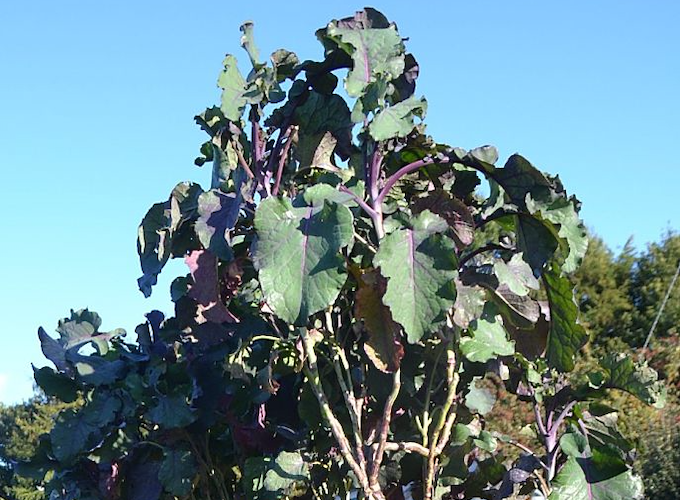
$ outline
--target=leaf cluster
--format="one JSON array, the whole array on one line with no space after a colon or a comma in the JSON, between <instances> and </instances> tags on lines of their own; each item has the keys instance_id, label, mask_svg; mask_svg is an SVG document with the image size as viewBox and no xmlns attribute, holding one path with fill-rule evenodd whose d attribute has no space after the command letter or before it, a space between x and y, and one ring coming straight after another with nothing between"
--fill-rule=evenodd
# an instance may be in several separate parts
<instances>
[{"instance_id":1,"label":"leaf cluster","mask_svg":"<svg viewBox=\"0 0 680 500\"><path fill-rule=\"evenodd\" d=\"M565 381L589 335L579 323L571 278L587 250L587 235L579 216L580 202L567 194L559 178L543 173L517 153L500 166L496 149L487 145L468 151L435 141L425 131L426 100L415 93L419 66L395 26L381 13L369 7L349 18L332 21L316 33L324 49L322 61L300 61L294 53L281 49L262 62L250 22L243 25L241 42L253 68L244 77L233 54L226 57L218 80L222 101L195 118L208 137L195 163L212 166L209 190L193 183L178 183L167 200L153 205L139 225L140 289L147 297L170 258L183 258L189 271L171 283L176 316L167 319L154 310L136 330L137 342L128 342L123 331L101 332L97 314L81 309L59 323L57 340L40 330L43 353L56 367L36 370L36 379L46 392L65 401L83 399L82 408L62 411L31 465L35 475L53 471L49 486L53 499L100 498L331 498L351 492L377 500L400 495L407 484L425 500L444 496L500 498L537 488L552 499L595 490L595 498L636 498L640 483L629 470L629 443L617 432L612 410L596 403L608 389L622 389L659 406L664 394L653 370L613 354L578 387ZM531 402L535 412L535 431L544 448L508 462L502 448L516 441L486 427L496 400L483 385L487 373L496 373L510 391ZM476 188L483 180L491 186L486 198Z\"/></svg>"}]
</instances>

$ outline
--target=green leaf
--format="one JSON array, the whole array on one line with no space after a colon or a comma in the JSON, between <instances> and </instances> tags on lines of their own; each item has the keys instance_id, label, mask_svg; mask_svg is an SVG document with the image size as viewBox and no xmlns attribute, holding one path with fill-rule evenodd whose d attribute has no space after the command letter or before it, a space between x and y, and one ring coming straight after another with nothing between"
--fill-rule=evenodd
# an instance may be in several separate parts
<instances>
[{"instance_id":1,"label":"green leaf","mask_svg":"<svg viewBox=\"0 0 680 500\"><path fill-rule=\"evenodd\" d=\"M307 490L307 484L310 478L309 467L302 457L299 452L289 452L283 451L274 459L267 457L258 457L248 458L245 462L242 483L244 484L248 500L277 500L285 497L294 498L303 496Z\"/></svg>"},{"instance_id":2,"label":"green leaf","mask_svg":"<svg viewBox=\"0 0 680 500\"><path fill-rule=\"evenodd\" d=\"M562 270L568 273L573 272L580 264L586 252L588 240L585 228L578 216L580 202L574 197L568 197L559 179L547 176L541 172L522 156L515 154L510 157L502 169L490 169L489 176L501 186L509 202L517 206L520 212L516 221L518 244L535 273L540 274L544 265L559 247Z\"/></svg>"},{"instance_id":3,"label":"green leaf","mask_svg":"<svg viewBox=\"0 0 680 500\"><path fill-rule=\"evenodd\" d=\"M542 220L524 212L517 214L513 217L517 241L517 247L521 251L524 258L531 267L535 275L539 276L543 273L544 267L553 257L559 246L559 243L555 236Z\"/></svg>"},{"instance_id":4,"label":"green leaf","mask_svg":"<svg viewBox=\"0 0 680 500\"><path fill-rule=\"evenodd\" d=\"M176 256L184 256L187 247L174 240L180 233L185 223L195 219L199 196L202 192L201 187L197 184L185 182L177 185L173 190L168 201L153 205L146 214L138 230L138 250L143 276L138 279L139 287L146 297L151 295L152 286L157 283L157 277L169 259Z\"/></svg>"},{"instance_id":5,"label":"green leaf","mask_svg":"<svg viewBox=\"0 0 680 500\"><path fill-rule=\"evenodd\" d=\"M224 70L219 74L217 85L223 90L221 98L221 104L220 108L226 118L237 123L241 118L248 102L246 95L246 83L237 66L237 59L232 55L227 55L223 62Z\"/></svg>"},{"instance_id":6,"label":"green leaf","mask_svg":"<svg viewBox=\"0 0 680 500\"><path fill-rule=\"evenodd\" d=\"M591 449L586 438L579 433L573 432L563 435L560 441L561 450L569 457L550 485L553 490L548 500L634 500L643 498L642 482L625 465L618 454L607 448L595 448Z\"/></svg>"},{"instance_id":7,"label":"green leaf","mask_svg":"<svg viewBox=\"0 0 680 500\"><path fill-rule=\"evenodd\" d=\"M192 489L192 482L197 470L193 457L190 451L184 450L172 450L166 449L164 452L164 457L159 469L158 476L161 483L167 492L173 495L180 496L187 495Z\"/></svg>"},{"instance_id":8,"label":"green leaf","mask_svg":"<svg viewBox=\"0 0 680 500\"><path fill-rule=\"evenodd\" d=\"M258 239L253 250L253 258L265 300L278 317L291 324L304 325L309 316L331 305L337 297L347 278L344 259L340 253L341 249L351 244L353 240L353 215L347 207L321 198L313 199L318 190L308 189L294 206L288 198L266 198L257 208L255 223Z\"/></svg>"},{"instance_id":9,"label":"green leaf","mask_svg":"<svg viewBox=\"0 0 680 500\"><path fill-rule=\"evenodd\" d=\"M233 253L229 243L230 239L229 234L237 222L241 205L240 193L233 193L225 194L214 188L201 194L198 199L198 218L195 225L195 231L203 247L224 261L230 261L233 257Z\"/></svg>"},{"instance_id":10,"label":"green leaf","mask_svg":"<svg viewBox=\"0 0 680 500\"><path fill-rule=\"evenodd\" d=\"M484 415L490 412L496 401L496 396L487 389L480 387L477 385L482 379L482 377L474 377L470 384L468 393L465 397L465 404L470 411Z\"/></svg>"},{"instance_id":11,"label":"green leaf","mask_svg":"<svg viewBox=\"0 0 680 500\"><path fill-rule=\"evenodd\" d=\"M285 49L280 49L273 52L270 58L276 73L276 80L280 83L287 79L293 80L299 71L300 70L296 68L300 61L296 54Z\"/></svg>"},{"instance_id":12,"label":"green leaf","mask_svg":"<svg viewBox=\"0 0 680 500\"><path fill-rule=\"evenodd\" d=\"M423 98L418 99L413 96L394 105L388 107L377 113L369 125L369 132L375 141L382 141L393 138L400 138L405 137L412 132L415 125L414 121L416 116L423 119L427 109L427 101Z\"/></svg>"},{"instance_id":13,"label":"green leaf","mask_svg":"<svg viewBox=\"0 0 680 500\"><path fill-rule=\"evenodd\" d=\"M561 269L567 273L574 272L580 265L588 248L588 238L586 229L578 215L578 208L580 204L574 197L570 198L561 197L549 203L538 203L528 196L526 201L527 207L531 213L540 215L543 219L552 223L551 229L557 233L564 255L564 262Z\"/></svg>"},{"instance_id":14,"label":"green leaf","mask_svg":"<svg viewBox=\"0 0 680 500\"><path fill-rule=\"evenodd\" d=\"M445 312L452 307L455 301L455 287L454 280L457 275L457 264L455 256L455 247L452 241L441 234L447 230L448 225L442 218L426 210L411 220L411 227L399 229L387 235L382 241L373 261L376 267L380 267L381 274L388 279L387 289L383 301L390 308L394 320L403 326L409 342L415 343L438 326L444 319Z\"/></svg>"},{"instance_id":15,"label":"green leaf","mask_svg":"<svg viewBox=\"0 0 680 500\"><path fill-rule=\"evenodd\" d=\"M478 286L469 286L465 285L458 279L455 280L456 290L456 300L454 306L454 313L453 320L455 324L464 329L468 328L470 323L481 316L486 302L486 293L484 289Z\"/></svg>"},{"instance_id":16,"label":"green leaf","mask_svg":"<svg viewBox=\"0 0 680 500\"><path fill-rule=\"evenodd\" d=\"M663 382L659 380L657 372L645 363L636 363L631 356L621 353L610 353L600 360L599 365L605 377L595 387L613 388L625 391L635 396L642 401L657 408L664 408L666 400L666 388Z\"/></svg>"},{"instance_id":17,"label":"green leaf","mask_svg":"<svg viewBox=\"0 0 680 500\"><path fill-rule=\"evenodd\" d=\"M217 257L209 251L203 250L195 250L185 257L185 261L189 267L192 279L187 295L196 301L197 305L196 316L196 321L200 324L207 322L218 323L235 323L239 321L228 309L220 293L219 265Z\"/></svg>"},{"instance_id":18,"label":"green leaf","mask_svg":"<svg viewBox=\"0 0 680 500\"><path fill-rule=\"evenodd\" d=\"M44 391L46 395L58 398L61 401L68 403L76 401L78 393L78 386L71 378L61 373L56 372L49 367L37 368L33 365L34 378L39 387Z\"/></svg>"},{"instance_id":19,"label":"green leaf","mask_svg":"<svg viewBox=\"0 0 680 500\"><path fill-rule=\"evenodd\" d=\"M414 213L419 213L426 209L442 217L446 220L450 227L455 240L459 247L464 247L469 245L473 242L475 229L473 217L470 208L461 200L453 196L443 189L437 189L426 194L427 195L414 199L413 208Z\"/></svg>"},{"instance_id":20,"label":"green leaf","mask_svg":"<svg viewBox=\"0 0 680 500\"><path fill-rule=\"evenodd\" d=\"M489 431L482 430L477 438L473 438L473 442L477 447L490 453L492 453L496 450L497 446L497 438L492 435Z\"/></svg>"},{"instance_id":21,"label":"green leaf","mask_svg":"<svg viewBox=\"0 0 680 500\"><path fill-rule=\"evenodd\" d=\"M167 428L178 428L187 426L196 420L196 416L193 411L189 406L185 396L181 395L171 396L162 396L158 398L158 403L147 412L146 416L153 422Z\"/></svg>"},{"instance_id":22,"label":"green leaf","mask_svg":"<svg viewBox=\"0 0 680 500\"><path fill-rule=\"evenodd\" d=\"M326 31L327 36L338 43L339 47L352 57L353 66L346 77L345 84L348 95L352 97L360 97L368 85L377 79L389 81L398 78L404 71L404 46L395 25L391 25L385 28L366 28L362 25L355 25L351 26L346 23L331 22Z\"/></svg>"},{"instance_id":23,"label":"green leaf","mask_svg":"<svg viewBox=\"0 0 680 500\"><path fill-rule=\"evenodd\" d=\"M100 317L96 312L90 311L87 308L76 311L71 310L71 314L70 318L65 318L58 321L57 331L60 335L60 342L65 350L78 349L85 344L92 343L100 355L105 355L108 351L110 340L117 337L123 336L127 333L122 329L116 329L110 332L99 332L98 330L101 325L102 321Z\"/></svg>"},{"instance_id":24,"label":"green leaf","mask_svg":"<svg viewBox=\"0 0 680 500\"><path fill-rule=\"evenodd\" d=\"M553 264L543 276L550 309L550 328L548 336L546 357L549 365L563 372L571 371L574 366L574 355L587 343L588 335L584 328L578 323L578 307L574 298L574 287L567 277L563 276L557 264Z\"/></svg>"},{"instance_id":25,"label":"green leaf","mask_svg":"<svg viewBox=\"0 0 680 500\"><path fill-rule=\"evenodd\" d=\"M213 166L212 170L211 189L221 189L224 191L226 186L228 186L228 180L239 167L237 153L231 141L226 144L226 151L213 142L206 143L210 146L212 153ZM238 193L239 189L234 190Z\"/></svg>"},{"instance_id":26,"label":"green leaf","mask_svg":"<svg viewBox=\"0 0 680 500\"><path fill-rule=\"evenodd\" d=\"M397 370L404 355L404 348L400 341L401 335L401 327L393 319L389 308L383 304L382 300L386 289L386 282L377 272L373 271L362 274L358 290L355 296L355 316L362 320L368 336L364 344L364 350L376 367L383 372L393 372Z\"/></svg>"},{"instance_id":27,"label":"green leaf","mask_svg":"<svg viewBox=\"0 0 680 500\"><path fill-rule=\"evenodd\" d=\"M121 407L121 400L111 396L106 392L96 393L91 401L77 411L73 409L67 409L61 412L57 418L55 424L50 433L52 448L55 458L61 462L72 463L79 454L88 452L99 444L106 428L115 418Z\"/></svg>"},{"instance_id":28,"label":"green leaf","mask_svg":"<svg viewBox=\"0 0 680 500\"><path fill-rule=\"evenodd\" d=\"M485 362L499 356L508 356L514 354L515 351L513 342L507 339L507 335L500 316L493 314L493 309L487 308L482 317L472 322L470 326L471 337L463 337L460 341L460 345L461 353L469 360L473 362Z\"/></svg>"},{"instance_id":29,"label":"green leaf","mask_svg":"<svg viewBox=\"0 0 680 500\"><path fill-rule=\"evenodd\" d=\"M243 34L241 38L241 46L245 49L248 54L254 68L259 65L259 51L256 45L255 45L253 33L254 31L254 23L251 21L247 21L241 25L240 29Z\"/></svg>"},{"instance_id":30,"label":"green leaf","mask_svg":"<svg viewBox=\"0 0 680 500\"><path fill-rule=\"evenodd\" d=\"M524 296L528 295L530 290L536 290L540 287L538 281L534 276L531 267L524 261L521 253L513 255L510 261L506 262L501 259L494 260L494 272L499 282L505 284L512 293L520 296Z\"/></svg>"},{"instance_id":31,"label":"green leaf","mask_svg":"<svg viewBox=\"0 0 680 500\"><path fill-rule=\"evenodd\" d=\"M128 368L125 362L119 359L109 360L99 356L93 355L82 355L73 350L67 352L66 359L75 367L79 380L87 384L98 386L109 385L122 378L125 374Z\"/></svg>"}]
</instances>

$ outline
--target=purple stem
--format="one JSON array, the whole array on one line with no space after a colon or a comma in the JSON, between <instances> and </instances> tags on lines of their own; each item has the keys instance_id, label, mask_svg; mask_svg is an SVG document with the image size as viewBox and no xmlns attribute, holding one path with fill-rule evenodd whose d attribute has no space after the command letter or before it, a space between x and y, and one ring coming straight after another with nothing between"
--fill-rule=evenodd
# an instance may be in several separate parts
<instances>
[{"instance_id":1,"label":"purple stem","mask_svg":"<svg viewBox=\"0 0 680 500\"><path fill-rule=\"evenodd\" d=\"M545 444L547 452L546 460L548 468L548 478L550 482L553 479L556 473L556 467L558 450L557 443L557 436L560 426L576 404L576 402L572 401L565 406L555 421L550 426L547 434L545 438Z\"/></svg>"},{"instance_id":2,"label":"purple stem","mask_svg":"<svg viewBox=\"0 0 680 500\"><path fill-rule=\"evenodd\" d=\"M548 434L539 409L538 405L535 401L533 404L533 409L536 422L539 432L544 439Z\"/></svg>"},{"instance_id":3,"label":"purple stem","mask_svg":"<svg viewBox=\"0 0 680 500\"><path fill-rule=\"evenodd\" d=\"M572 401L566 405L551 427L550 431L552 432L554 429L555 435L559 427L571 411L575 405L577 401Z\"/></svg>"},{"instance_id":4,"label":"purple stem","mask_svg":"<svg viewBox=\"0 0 680 500\"><path fill-rule=\"evenodd\" d=\"M272 193L275 197L278 195L282 175L288 153L292 144L290 137L292 128L289 126L284 135L288 139L284 146L280 156L279 161L277 173L274 187Z\"/></svg>"},{"instance_id":5,"label":"purple stem","mask_svg":"<svg viewBox=\"0 0 680 500\"><path fill-rule=\"evenodd\" d=\"M368 205L364 200L351 191L346 187L344 185L340 185L338 188L341 192L345 193L351 196L356 203L372 218L376 215L375 210Z\"/></svg>"},{"instance_id":6,"label":"purple stem","mask_svg":"<svg viewBox=\"0 0 680 500\"><path fill-rule=\"evenodd\" d=\"M371 199L375 209L376 203L379 197L379 186L380 168L382 160L382 156L376 148L373 154L372 160L370 168L369 187Z\"/></svg>"},{"instance_id":7,"label":"purple stem","mask_svg":"<svg viewBox=\"0 0 680 500\"><path fill-rule=\"evenodd\" d=\"M435 162L435 158L424 158L424 159L413 162L401 168L387 179L385 185L377 198L376 203L381 205L390 190L399 179L408 174L424 166L431 164ZM438 160L439 161L445 163L449 161L449 157L444 157Z\"/></svg>"}]
</instances>

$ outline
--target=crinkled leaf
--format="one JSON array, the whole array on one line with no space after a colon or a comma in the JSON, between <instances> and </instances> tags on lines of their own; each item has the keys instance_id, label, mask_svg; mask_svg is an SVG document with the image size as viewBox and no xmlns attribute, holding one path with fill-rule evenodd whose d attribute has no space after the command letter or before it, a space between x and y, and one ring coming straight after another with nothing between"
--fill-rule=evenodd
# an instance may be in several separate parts
<instances>
[{"instance_id":1,"label":"crinkled leaf","mask_svg":"<svg viewBox=\"0 0 680 500\"><path fill-rule=\"evenodd\" d=\"M253 253L254 264L259 272L259 280L267 304L280 318L292 324L304 325L309 316L331 305L337 297L347 277L344 259L340 253L341 249L351 244L353 237L353 216L349 209L342 205L322 199L317 199L305 206L294 206L288 198L266 198L258 207L255 218L255 226L258 237Z\"/></svg>"},{"instance_id":2,"label":"crinkled leaf","mask_svg":"<svg viewBox=\"0 0 680 500\"><path fill-rule=\"evenodd\" d=\"M312 91L308 96L305 102L295 108L292 123L299 126L297 147L302 151L309 150L315 151L327 132L330 132L337 141L336 147L341 157L346 157L350 149L351 137L351 125L349 108L343 98L335 94L327 95Z\"/></svg>"},{"instance_id":3,"label":"crinkled leaf","mask_svg":"<svg viewBox=\"0 0 680 500\"><path fill-rule=\"evenodd\" d=\"M221 98L221 104L220 108L226 118L237 123L241 118L248 102L246 95L246 83L237 66L237 59L232 55L227 55L223 62L224 69L219 75L217 85L223 90Z\"/></svg>"},{"instance_id":4,"label":"crinkled leaf","mask_svg":"<svg viewBox=\"0 0 680 500\"><path fill-rule=\"evenodd\" d=\"M419 75L419 65L412 54L406 54L404 71L397 79L392 81L394 91L391 97L392 102L395 103L405 100L415 93L416 81Z\"/></svg>"},{"instance_id":5,"label":"crinkled leaf","mask_svg":"<svg viewBox=\"0 0 680 500\"><path fill-rule=\"evenodd\" d=\"M241 202L240 192L226 194L215 189L201 193L198 199L198 218L195 225L196 233L203 247L224 261L232 260L233 253L229 243L229 233L234 227L238 219Z\"/></svg>"},{"instance_id":6,"label":"crinkled leaf","mask_svg":"<svg viewBox=\"0 0 680 500\"><path fill-rule=\"evenodd\" d=\"M454 313L453 320L455 324L462 328L467 328L472 321L480 317L483 311L484 306L486 302L486 292L481 286L468 286L464 284L458 279L455 280L456 290L456 300L454 306Z\"/></svg>"},{"instance_id":7,"label":"crinkled leaf","mask_svg":"<svg viewBox=\"0 0 680 500\"><path fill-rule=\"evenodd\" d=\"M469 386L469 390L465 398L465 405L470 411L484 415L491 411L496 401L496 397L492 392L487 389L482 387L478 387L478 383L482 380L482 377L474 377Z\"/></svg>"},{"instance_id":8,"label":"crinkled leaf","mask_svg":"<svg viewBox=\"0 0 680 500\"><path fill-rule=\"evenodd\" d=\"M67 409L61 412L57 418L55 424L50 433L52 448L55 458L61 462L70 463L80 454L88 451L99 444L104 428L114 420L121 407L121 400L110 396L106 393L100 393L95 395L93 399L83 407L77 410Z\"/></svg>"},{"instance_id":9,"label":"crinkled leaf","mask_svg":"<svg viewBox=\"0 0 680 500\"><path fill-rule=\"evenodd\" d=\"M506 322L505 325L510 337L515 343L515 350L529 360L534 360L543 355L547 346L547 341L550 329L550 323L548 319L549 311L547 302L538 301L540 315L534 324L529 328L519 328L511 321Z\"/></svg>"},{"instance_id":10,"label":"crinkled leaf","mask_svg":"<svg viewBox=\"0 0 680 500\"><path fill-rule=\"evenodd\" d=\"M74 366L80 380L87 384L91 384L96 386L109 385L123 378L128 368L127 364L121 359L110 360L96 355L82 355L72 350L66 352L66 359Z\"/></svg>"},{"instance_id":11,"label":"crinkled leaf","mask_svg":"<svg viewBox=\"0 0 680 500\"><path fill-rule=\"evenodd\" d=\"M296 54L285 49L278 49L270 57L276 73L276 80L280 83L287 79L294 79L299 71L300 70L296 68L300 61Z\"/></svg>"},{"instance_id":12,"label":"crinkled leaf","mask_svg":"<svg viewBox=\"0 0 680 500\"><path fill-rule=\"evenodd\" d=\"M367 28L359 24L350 25L346 23L333 22L328 25L326 32L327 36L338 43L339 47L352 57L353 66L346 78L345 85L348 95L352 97L360 97L369 83L379 78L389 81L398 78L404 71L404 46L395 25L391 25L385 28Z\"/></svg>"},{"instance_id":13,"label":"crinkled leaf","mask_svg":"<svg viewBox=\"0 0 680 500\"><path fill-rule=\"evenodd\" d=\"M187 255L185 259L190 271L192 279L187 295L198 303L196 320L199 324L207 322L218 323L229 323L238 322L237 318L228 310L220 294L219 270L217 257L209 251L201 250L196 250Z\"/></svg>"},{"instance_id":14,"label":"crinkled leaf","mask_svg":"<svg viewBox=\"0 0 680 500\"><path fill-rule=\"evenodd\" d=\"M507 262L501 259L494 260L494 272L499 282L505 284L512 293L519 296L524 296L528 294L531 289L536 290L539 288L539 284L530 267L523 259L521 253L513 255L511 259Z\"/></svg>"},{"instance_id":15,"label":"crinkled leaf","mask_svg":"<svg viewBox=\"0 0 680 500\"><path fill-rule=\"evenodd\" d=\"M642 481L628 469L617 454L606 448L591 448L586 438L578 432L564 434L560 440L560 448L569 457L551 484L553 490L548 500L634 500L643 498Z\"/></svg>"},{"instance_id":16,"label":"crinkled leaf","mask_svg":"<svg viewBox=\"0 0 680 500\"><path fill-rule=\"evenodd\" d=\"M212 189L224 189L228 180L239 166L237 153L231 142L227 143L225 151L214 141L211 143L207 143L211 146L213 163L211 185ZM238 193L238 189L234 190Z\"/></svg>"},{"instance_id":17,"label":"crinkled leaf","mask_svg":"<svg viewBox=\"0 0 680 500\"><path fill-rule=\"evenodd\" d=\"M566 196L555 199L549 203L540 203L527 196L526 205L531 213L538 214L545 220L553 224L552 231L557 233L564 254L562 268L564 272L569 273L574 272L582 262L588 247L588 238L586 229L578 215L578 208L581 204L573 197L567 199Z\"/></svg>"},{"instance_id":18,"label":"crinkled leaf","mask_svg":"<svg viewBox=\"0 0 680 500\"><path fill-rule=\"evenodd\" d=\"M495 314L493 308L487 308L482 317L472 322L470 326L470 336L463 337L460 341L460 345L461 353L469 360L473 362L485 362L495 357L512 355L515 351L513 342L507 339L507 335L500 316Z\"/></svg>"},{"instance_id":19,"label":"crinkled leaf","mask_svg":"<svg viewBox=\"0 0 680 500\"><path fill-rule=\"evenodd\" d=\"M48 367L37 368L33 365L34 378L39 387L43 390L46 395L57 398L61 401L68 403L75 401L78 394L78 385L69 377L62 373L56 372L52 369Z\"/></svg>"},{"instance_id":20,"label":"crinkled leaf","mask_svg":"<svg viewBox=\"0 0 680 500\"><path fill-rule=\"evenodd\" d=\"M596 387L615 388L631 393L642 401L657 408L664 408L666 399L666 389L664 383L658 379L658 373L645 363L636 363L631 356L621 353L610 353L600 360L599 365L605 377L598 381Z\"/></svg>"},{"instance_id":21,"label":"crinkled leaf","mask_svg":"<svg viewBox=\"0 0 680 500\"><path fill-rule=\"evenodd\" d=\"M275 459L268 457L254 457L246 460L244 467L242 483L244 484L248 500L277 500L281 498L296 498L304 495L308 489L307 484L310 478L309 466L304 460L299 452L292 452L282 451Z\"/></svg>"},{"instance_id":22,"label":"crinkled leaf","mask_svg":"<svg viewBox=\"0 0 680 500\"><path fill-rule=\"evenodd\" d=\"M69 367L66 361L65 354L65 350L59 342L47 334L47 333L41 326L38 331L38 335L41 345L41 349L46 358L54 364L58 371L63 372L68 371Z\"/></svg>"},{"instance_id":23,"label":"crinkled leaf","mask_svg":"<svg viewBox=\"0 0 680 500\"><path fill-rule=\"evenodd\" d=\"M185 222L195 219L199 195L203 192L198 184L184 182L177 185L173 190L168 201L153 205L143 219L138 231L138 250L143 276L138 279L139 287L146 297L151 295L152 286L157 283L157 277L168 260L172 257L185 255L186 247L178 246L174 240Z\"/></svg>"},{"instance_id":24,"label":"crinkled leaf","mask_svg":"<svg viewBox=\"0 0 680 500\"><path fill-rule=\"evenodd\" d=\"M184 450L172 450L166 449L158 473L158 477L165 490L173 495L181 496L186 495L191 491L193 478L196 474L196 465L190 451Z\"/></svg>"},{"instance_id":25,"label":"crinkled leaf","mask_svg":"<svg viewBox=\"0 0 680 500\"><path fill-rule=\"evenodd\" d=\"M254 23L251 21L247 21L241 25L240 29L243 34L241 38L241 46L245 49L249 56L251 62L254 67L258 66L259 62L259 50L255 44L253 35L254 29Z\"/></svg>"},{"instance_id":26,"label":"crinkled leaf","mask_svg":"<svg viewBox=\"0 0 680 500\"><path fill-rule=\"evenodd\" d=\"M507 327L513 326L524 329L531 329L539 318L540 310L538 302L531 298L528 294L527 285L533 286L536 281L529 282L525 278L514 274L512 266L508 266L502 259L494 258L494 264L483 264L479 266L467 266L461 275L464 284L469 286L480 285L491 292L490 298L495 303L504 319ZM524 293L524 295L518 295L511 290L507 280L515 288ZM494 272L500 267L501 271L501 276L505 281L501 280Z\"/></svg>"},{"instance_id":27,"label":"crinkled leaf","mask_svg":"<svg viewBox=\"0 0 680 500\"><path fill-rule=\"evenodd\" d=\"M427 101L423 98L418 99L413 96L405 100L384 109L375 115L369 126L369 132L375 141L383 141L392 138L397 138L406 137L413 129L415 125L415 117L424 118L427 108Z\"/></svg>"},{"instance_id":28,"label":"crinkled leaf","mask_svg":"<svg viewBox=\"0 0 680 500\"><path fill-rule=\"evenodd\" d=\"M585 254L587 247L587 235L584 227L578 216L580 202L574 197L568 197L559 179L546 176L520 155L515 154L510 157L503 168L489 170L491 178L500 185L508 201L518 207L520 212L517 216L516 226L518 245L524 253L524 257L537 275L541 274L544 265L559 247L562 261L562 269L566 272L572 272L577 268Z\"/></svg>"},{"instance_id":29,"label":"crinkled leaf","mask_svg":"<svg viewBox=\"0 0 680 500\"><path fill-rule=\"evenodd\" d=\"M458 245L462 247L470 245L473 242L475 229L473 217L469 207L462 201L442 189L438 189L427 193L424 197L416 198L413 204L413 209L416 214L423 210L427 209L445 219L451 228L454 237Z\"/></svg>"},{"instance_id":30,"label":"crinkled leaf","mask_svg":"<svg viewBox=\"0 0 680 500\"><path fill-rule=\"evenodd\" d=\"M159 397L157 404L150 409L147 413L147 417L153 422L167 428L178 428L187 426L196 420L196 416L190 407L184 395L176 395L174 396L163 396Z\"/></svg>"},{"instance_id":31,"label":"crinkled leaf","mask_svg":"<svg viewBox=\"0 0 680 500\"><path fill-rule=\"evenodd\" d=\"M586 330L578 323L578 316L579 310L574 298L574 287L568 278L562 275L558 265L554 262L552 266L543 276L545 287L550 308L550 327L547 344L547 360L549 365L563 372L571 371L574 366L574 357L587 341L588 337Z\"/></svg>"},{"instance_id":32,"label":"crinkled leaf","mask_svg":"<svg viewBox=\"0 0 680 500\"><path fill-rule=\"evenodd\" d=\"M377 368L384 372L393 372L397 370L404 355L404 348L400 341L401 335L401 327L393 319L389 308L383 304L382 299L386 289L386 280L376 272L372 271L362 275L357 293L355 297L355 316L362 320L368 336L364 344L364 350Z\"/></svg>"},{"instance_id":33,"label":"crinkled leaf","mask_svg":"<svg viewBox=\"0 0 680 500\"><path fill-rule=\"evenodd\" d=\"M85 309L76 311L71 310L71 317L62 319L58 321L57 331L60 335L60 343L65 350L76 349L86 344L92 343L99 354L104 355L108 352L108 344L111 339L126 335L125 329L116 329L110 332L98 332L102 322L100 317L96 312Z\"/></svg>"},{"instance_id":34,"label":"crinkled leaf","mask_svg":"<svg viewBox=\"0 0 680 500\"><path fill-rule=\"evenodd\" d=\"M455 299L455 287L454 280L457 275L457 266L453 242L442 234L449 227L442 218L426 210L411 220L411 227L399 229L389 234L382 240L378 251L374 258L374 264L388 281L387 288L383 301L390 309L394 320L403 326L409 342L414 343L433 330L444 318L445 312L453 306Z\"/></svg>"}]
</instances>

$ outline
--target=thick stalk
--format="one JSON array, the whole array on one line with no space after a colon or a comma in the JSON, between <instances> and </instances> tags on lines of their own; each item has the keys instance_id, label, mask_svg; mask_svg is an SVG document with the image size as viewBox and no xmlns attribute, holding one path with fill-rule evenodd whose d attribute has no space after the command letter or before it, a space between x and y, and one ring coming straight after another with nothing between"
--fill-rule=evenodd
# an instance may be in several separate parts
<instances>
[{"instance_id":1,"label":"thick stalk","mask_svg":"<svg viewBox=\"0 0 680 500\"><path fill-rule=\"evenodd\" d=\"M370 487L366 470L362 468L353 454L350 443L340 423L331 408L327 397L322 386L318 370L317 359L313 344L306 330L302 328L301 333L301 337L306 358L304 370L305 374L316 397L320 407L323 417L329 425L332 433L338 444L343 458L350 467L360 483L362 489L368 498L381 499L381 494L377 495L372 491Z\"/></svg>"},{"instance_id":2,"label":"thick stalk","mask_svg":"<svg viewBox=\"0 0 680 500\"><path fill-rule=\"evenodd\" d=\"M428 458L425 471L423 485L424 500L432 500L435 488L435 476L438 465L438 458L441 453L448 442L451 430L456 417L456 413L454 405L459 379L457 368L456 354L452 347L447 348L447 374L446 378L448 387L446 400L443 406L430 440Z\"/></svg>"},{"instance_id":3,"label":"thick stalk","mask_svg":"<svg viewBox=\"0 0 680 500\"><path fill-rule=\"evenodd\" d=\"M401 385L400 368L393 373L393 379L392 390L387 399L384 407L380 427L378 445L373 458L369 480L372 487L379 487L378 482L379 472L386 446L392 414L393 407L399 393Z\"/></svg>"},{"instance_id":4,"label":"thick stalk","mask_svg":"<svg viewBox=\"0 0 680 500\"><path fill-rule=\"evenodd\" d=\"M355 447L355 454L361 467L365 469L366 465L365 456L363 450L363 440L361 436L361 429L360 418L357 411L356 400L352 389L345 379L339 355L336 353L332 360L334 369L343 394L346 407L350 418Z\"/></svg>"}]
</instances>

